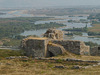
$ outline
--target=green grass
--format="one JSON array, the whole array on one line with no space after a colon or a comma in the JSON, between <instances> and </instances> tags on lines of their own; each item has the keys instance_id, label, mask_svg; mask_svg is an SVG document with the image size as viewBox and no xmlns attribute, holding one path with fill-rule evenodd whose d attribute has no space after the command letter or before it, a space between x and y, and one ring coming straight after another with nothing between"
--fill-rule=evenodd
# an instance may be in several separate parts
<instances>
[{"instance_id":1,"label":"green grass","mask_svg":"<svg viewBox=\"0 0 100 75\"><path fill-rule=\"evenodd\" d=\"M33 60L29 60L26 62L21 61L21 60L14 59L12 60L1 60L0 63L4 63L1 65L0 66L0 74L3 75L3 74L6 75L99 75L100 73L100 66L90 68L86 69L72 69L72 65L73 66L78 64L74 62L72 63L68 62L70 63L62 62L64 63L60 62L59 63L57 62L52 62L52 59L51 61L47 61ZM65 66L68 67L63 69L57 68L53 68L56 66ZM8 63L11 65L6 64ZM80 62L79 66L81 64Z\"/></svg>"},{"instance_id":2,"label":"green grass","mask_svg":"<svg viewBox=\"0 0 100 75\"><path fill-rule=\"evenodd\" d=\"M0 49L0 58L3 58L11 56L19 56L23 55L22 52L22 51L9 50L4 50Z\"/></svg>"},{"instance_id":3,"label":"green grass","mask_svg":"<svg viewBox=\"0 0 100 75\"><path fill-rule=\"evenodd\" d=\"M21 40L15 39L10 39L10 41L4 41L3 44L5 46L20 46Z\"/></svg>"}]
</instances>

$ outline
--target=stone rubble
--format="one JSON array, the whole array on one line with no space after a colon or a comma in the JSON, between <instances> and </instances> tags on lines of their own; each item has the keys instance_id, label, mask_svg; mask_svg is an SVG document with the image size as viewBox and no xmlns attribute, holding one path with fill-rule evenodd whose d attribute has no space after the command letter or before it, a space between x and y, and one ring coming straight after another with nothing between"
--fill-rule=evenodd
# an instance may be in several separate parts
<instances>
[{"instance_id":1,"label":"stone rubble","mask_svg":"<svg viewBox=\"0 0 100 75\"><path fill-rule=\"evenodd\" d=\"M11 57L6 57L6 59L28 59L30 57L24 56L9 56Z\"/></svg>"},{"instance_id":2,"label":"stone rubble","mask_svg":"<svg viewBox=\"0 0 100 75\"><path fill-rule=\"evenodd\" d=\"M73 69L82 69L84 67L77 65L76 65L71 68Z\"/></svg>"},{"instance_id":3,"label":"stone rubble","mask_svg":"<svg viewBox=\"0 0 100 75\"><path fill-rule=\"evenodd\" d=\"M64 69L68 67L62 66L55 66L54 68Z\"/></svg>"},{"instance_id":4,"label":"stone rubble","mask_svg":"<svg viewBox=\"0 0 100 75\"><path fill-rule=\"evenodd\" d=\"M51 39L55 39L56 41L56 39L60 40L63 39L63 32L54 28L51 28L47 30L46 33L45 32L43 36Z\"/></svg>"}]
</instances>

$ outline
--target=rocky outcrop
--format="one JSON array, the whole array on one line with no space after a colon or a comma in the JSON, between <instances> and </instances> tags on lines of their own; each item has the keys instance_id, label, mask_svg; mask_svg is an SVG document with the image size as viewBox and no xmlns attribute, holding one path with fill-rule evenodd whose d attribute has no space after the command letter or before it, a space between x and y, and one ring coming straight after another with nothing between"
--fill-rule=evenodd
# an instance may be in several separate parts
<instances>
[{"instance_id":1,"label":"rocky outcrop","mask_svg":"<svg viewBox=\"0 0 100 75\"><path fill-rule=\"evenodd\" d=\"M47 33L44 33L44 37L46 37L50 39L56 39L60 40L63 39L63 32L59 30L55 29L51 29L53 28L49 29L45 32Z\"/></svg>"}]
</instances>

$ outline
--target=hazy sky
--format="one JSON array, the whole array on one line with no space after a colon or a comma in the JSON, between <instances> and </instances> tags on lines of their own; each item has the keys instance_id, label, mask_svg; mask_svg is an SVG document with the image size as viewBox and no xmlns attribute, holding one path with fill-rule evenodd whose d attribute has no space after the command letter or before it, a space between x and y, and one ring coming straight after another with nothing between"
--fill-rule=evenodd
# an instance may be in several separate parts
<instances>
[{"instance_id":1,"label":"hazy sky","mask_svg":"<svg viewBox=\"0 0 100 75\"><path fill-rule=\"evenodd\" d=\"M70 6L83 5L100 5L100 0L0 0L0 7L40 7L53 6Z\"/></svg>"}]
</instances>

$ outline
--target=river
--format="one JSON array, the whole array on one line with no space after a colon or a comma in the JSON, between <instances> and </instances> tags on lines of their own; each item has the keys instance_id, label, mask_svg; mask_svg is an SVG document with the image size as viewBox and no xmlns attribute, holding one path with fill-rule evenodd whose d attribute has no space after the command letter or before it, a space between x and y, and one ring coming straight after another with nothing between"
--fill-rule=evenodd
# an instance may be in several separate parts
<instances>
[{"instance_id":1,"label":"river","mask_svg":"<svg viewBox=\"0 0 100 75\"><path fill-rule=\"evenodd\" d=\"M86 19L87 21L87 16L80 17L76 16L72 17L64 16L52 16L56 18L62 18L58 20L41 21L38 21L34 24L40 24L52 22L62 23L66 25L64 28L58 28L59 30L71 28L75 27L79 28L84 27L87 25L84 23L69 23L66 21L71 20L75 20ZM87 33L83 33L83 35L81 36L77 36L75 35L72 37L65 36L64 39L67 40L78 40L88 42L88 41L92 41L92 42L100 44L100 38L90 37L88 37ZM12 11L0 11L7 14L3 15L0 15L0 18L5 18L20 17L35 17L33 15L29 14L23 14L21 10L16 10ZM47 29L42 29L38 30L26 31L23 33L20 34L25 36L29 35L37 35L41 37L42 37L42 34L46 32ZM92 27L90 23L89 24L88 22L87 27Z\"/></svg>"}]
</instances>

